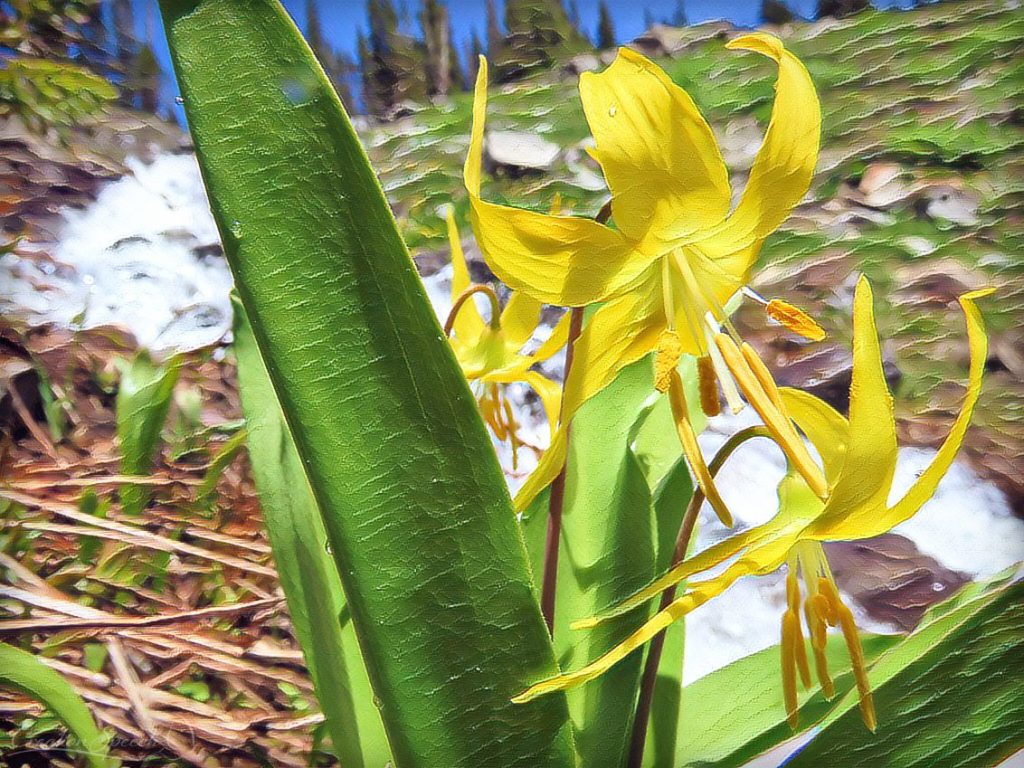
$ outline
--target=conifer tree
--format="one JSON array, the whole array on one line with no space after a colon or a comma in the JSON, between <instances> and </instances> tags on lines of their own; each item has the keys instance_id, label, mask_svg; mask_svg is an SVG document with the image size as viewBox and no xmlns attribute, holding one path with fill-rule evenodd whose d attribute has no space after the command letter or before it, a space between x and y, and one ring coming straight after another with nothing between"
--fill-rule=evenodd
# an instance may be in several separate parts
<instances>
[{"instance_id":1,"label":"conifer tree","mask_svg":"<svg viewBox=\"0 0 1024 768\"><path fill-rule=\"evenodd\" d=\"M602 50L611 49L616 45L616 37L613 22L606 0L601 0L598 7L599 18L597 30L597 47Z\"/></svg>"},{"instance_id":2,"label":"conifer tree","mask_svg":"<svg viewBox=\"0 0 1024 768\"><path fill-rule=\"evenodd\" d=\"M456 42L453 25L449 15L447 31L449 44L449 80L452 92L467 89L468 85L465 72Z\"/></svg>"},{"instance_id":3,"label":"conifer tree","mask_svg":"<svg viewBox=\"0 0 1024 768\"><path fill-rule=\"evenodd\" d=\"M495 4L494 0L487 0L486 4L487 48L487 56L491 58L496 58L499 54L504 46L504 36L499 23Z\"/></svg>"},{"instance_id":4,"label":"conifer tree","mask_svg":"<svg viewBox=\"0 0 1024 768\"><path fill-rule=\"evenodd\" d=\"M687 26L689 23L684 0L677 0L672 20L672 26L679 27Z\"/></svg>"},{"instance_id":5,"label":"conifer tree","mask_svg":"<svg viewBox=\"0 0 1024 768\"><path fill-rule=\"evenodd\" d=\"M479 59L485 53L480 38L475 29L474 29L469 43L466 86L469 89L473 88L479 69Z\"/></svg>"},{"instance_id":6,"label":"conifer tree","mask_svg":"<svg viewBox=\"0 0 1024 768\"><path fill-rule=\"evenodd\" d=\"M561 3L542 0L506 0L505 11L505 25L507 32L504 45L498 55L490 54L494 60L497 80L506 81L519 78L541 69L549 68L557 61L592 47L581 34L574 29Z\"/></svg>"},{"instance_id":7,"label":"conifer tree","mask_svg":"<svg viewBox=\"0 0 1024 768\"><path fill-rule=\"evenodd\" d=\"M869 7L869 0L818 0L817 7L817 18L829 17L841 18L859 13Z\"/></svg>"},{"instance_id":8,"label":"conifer tree","mask_svg":"<svg viewBox=\"0 0 1024 768\"><path fill-rule=\"evenodd\" d=\"M447 95L451 89L451 59L450 30L447 9L436 0L424 0L420 21L426 53L425 64L428 92L432 95Z\"/></svg>"},{"instance_id":9,"label":"conifer tree","mask_svg":"<svg viewBox=\"0 0 1024 768\"><path fill-rule=\"evenodd\" d=\"M787 23L793 20L793 12L788 8L783 0L762 0L761 11L761 17L763 22L768 24L779 25Z\"/></svg>"}]
</instances>

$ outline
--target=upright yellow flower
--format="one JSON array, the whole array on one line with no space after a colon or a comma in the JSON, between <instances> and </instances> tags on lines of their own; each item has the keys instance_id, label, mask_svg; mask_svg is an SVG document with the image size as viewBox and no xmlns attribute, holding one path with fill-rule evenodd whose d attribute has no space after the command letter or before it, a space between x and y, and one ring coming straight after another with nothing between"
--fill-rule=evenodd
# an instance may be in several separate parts
<instances>
[{"instance_id":1,"label":"upright yellow flower","mask_svg":"<svg viewBox=\"0 0 1024 768\"><path fill-rule=\"evenodd\" d=\"M796 672L809 684L809 669L800 621L801 604L812 642L820 681L827 696L833 692L824 657L826 623L841 627L851 653L865 722L874 729L875 717L858 636L850 610L842 603L821 545L824 541L857 540L880 535L913 516L934 493L960 448L980 392L987 347L984 323L974 301L991 291L975 291L959 298L966 318L970 350L970 368L964 405L932 463L895 504L888 504L898 454L892 399L886 386L868 282L862 278L857 287L854 310L854 355L849 421L819 399L798 390L778 389L753 364L723 336L719 339L747 396L790 461L791 470L779 487L780 511L771 521L733 536L685 561L605 614L579 623L576 628L589 627L637 608L684 579L736 558L719 576L687 585L686 593L657 614L615 648L582 669L536 684L515 700L526 701L549 692L571 688L595 678L684 615L726 590L742 576L769 574L788 561L787 608L783 620L782 639L784 691L791 722L796 725ZM794 429L801 429L821 457L821 467L812 458ZM806 597L802 596L798 578L803 581Z\"/></svg>"},{"instance_id":2,"label":"upright yellow flower","mask_svg":"<svg viewBox=\"0 0 1024 768\"><path fill-rule=\"evenodd\" d=\"M497 295L489 285L472 285L453 214L449 208L447 222L453 272L451 291L452 308L445 329L451 336L450 341L459 364L474 390L484 420L501 441L509 440L512 450L514 467L517 462L519 439L512 406L505 393L506 384L521 381L531 386L541 399L553 435L557 426L562 387L531 368L536 364L547 360L566 344L568 333L568 314L557 324L548 339L531 354L525 355L520 352L535 333L541 310L541 303L518 291L512 293L505 308L501 310ZM490 322L483 321L473 298L478 292L486 295L491 304Z\"/></svg>"},{"instance_id":3,"label":"upright yellow flower","mask_svg":"<svg viewBox=\"0 0 1024 768\"><path fill-rule=\"evenodd\" d=\"M727 319L723 306L746 282L762 241L777 228L807 192L817 158L821 109L807 70L776 38L759 32L732 40L727 47L758 52L774 60L780 68L772 117L743 194L735 210L730 213L731 195L727 171L713 134L691 98L655 64L632 50L622 48L613 64L601 74L585 73L580 80L580 96L597 147L592 153L601 166L612 196L611 206L614 228L583 218L554 216L490 203L481 198L481 166L487 93L487 64L482 58L476 85L471 143L464 170L474 230L488 264L504 282L540 301L574 307L604 302L590 319L575 347L575 362L566 384L562 423L566 424L581 404L608 385L622 368L644 357L661 344L677 355L684 352L705 359L705 374L717 353L711 335ZM521 509L555 477L565 460L566 444L564 427L515 501ZM680 421L680 437L698 483L723 521L729 515L712 482L686 419ZM678 417L685 412L685 398L676 380L663 377ZM786 312L773 313L780 322L787 322Z\"/></svg>"}]
</instances>

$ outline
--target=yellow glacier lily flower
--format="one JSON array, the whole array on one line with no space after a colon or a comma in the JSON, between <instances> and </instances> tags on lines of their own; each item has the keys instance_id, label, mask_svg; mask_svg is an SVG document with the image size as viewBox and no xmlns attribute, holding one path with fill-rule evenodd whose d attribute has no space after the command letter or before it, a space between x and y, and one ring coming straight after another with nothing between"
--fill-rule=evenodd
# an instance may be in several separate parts
<instances>
[{"instance_id":1,"label":"yellow glacier lily flower","mask_svg":"<svg viewBox=\"0 0 1024 768\"><path fill-rule=\"evenodd\" d=\"M718 357L711 334L728 321L723 306L745 285L761 245L807 193L817 158L820 133L820 106L805 66L773 36L757 32L733 39L726 47L759 53L777 62L778 76L772 116L741 199L733 212L728 174L713 133L689 95L651 61L630 49L621 49L613 64L601 74L585 73L580 78L580 98L597 147L593 152L610 187L613 228L589 219L544 214L491 203L481 198L481 171L487 95L487 62L482 58L476 83L472 135L464 170L474 232L489 266L506 284L540 301L572 307L603 303L588 322L575 347L575 361L566 383L561 429L515 501L522 510L558 474L566 456L566 425L580 405L608 385L622 368L642 358L660 346L673 355L690 354L713 361ZM713 486L686 419L678 423L685 452L700 486L724 522L729 514ZM677 417L685 411L682 391L669 378L664 383ZM787 325L790 313L778 310L772 316ZM675 363L669 355L662 368Z\"/></svg>"},{"instance_id":2,"label":"yellow glacier lily flower","mask_svg":"<svg viewBox=\"0 0 1024 768\"><path fill-rule=\"evenodd\" d=\"M566 344L569 327L567 313L557 324L548 338L531 354L522 354L521 350L534 334L542 307L540 302L519 291L513 291L503 311L491 286L472 285L453 213L450 208L446 216L453 271L451 290L452 309L445 327L457 359L475 394L484 420L501 441L509 440L512 449L513 467L517 465L520 441L511 404L505 393L506 384L521 381L531 386L541 398L552 434L556 431L562 387L531 368L551 357ZM477 292L486 295L491 304L490 322L485 322L473 300Z\"/></svg>"},{"instance_id":3,"label":"yellow glacier lily flower","mask_svg":"<svg viewBox=\"0 0 1024 768\"><path fill-rule=\"evenodd\" d=\"M694 575L733 560L719 576L687 584L686 592L609 652L581 669L536 684L514 700L522 702L553 691L568 689L594 679L687 613L725 591L741 577L770 574L788 561L787 606L782 627L783 686L791 723L796 726L796 671L808 686L810 674L800 620L801 601L820 680L826 696L833 693L824 655L826 625L840 626L849 648L861 699L862 716L872 730L875 718L862 652L851 612L841 601L821 542L865 539L880 535L913 516L934 493L961 446L980 393L988 345L983 321L975 302L992 291L977 291L961 296L960 303L966 319L970 351L968 383L963 406L937 455L908 491L894 504L889 503L898 452L892 400L885 380L869 285L862 277L855 295L853 369L848 420L822 401L802 391L776 388L764 369L749 362L754 358L724 344L744 392L762 417L769 433L786 453L791 469L779 487L780 511L771 521L733 536L684 561L606 613L576 624L576 628L590 627L640 607L667 589ZM821 465L813 460L795 429L800 429L821 456ZM807 598L802 597L798 578L803 581Z\"/></svg>"}]
</instances>

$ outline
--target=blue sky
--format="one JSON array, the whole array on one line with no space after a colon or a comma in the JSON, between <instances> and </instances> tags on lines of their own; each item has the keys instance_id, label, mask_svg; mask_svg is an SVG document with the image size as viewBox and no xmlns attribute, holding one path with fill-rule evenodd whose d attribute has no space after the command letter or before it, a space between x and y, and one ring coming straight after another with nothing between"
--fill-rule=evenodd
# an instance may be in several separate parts
<instances>
[{"instance_id":1,"label":"blue sky","mask_svg":"<svg viewBox=\"0 0 1024 768\"><path fill-rule=\"evenodd\" d=\"M354 55L358 31L367 27L366 0L318 0L325 33L338 49ZM678 0L607 0L619 43L633 39L644 30L645 16L649 15L656 20L670 19L674 15ZM739 26L751 27L758 24L761 0L682 0L690 24L717 19L725 19ZM442 0L447 7L454 26L455 37L464 60L469 39L475 29L482 41L486 39L486 0ZM161 34L155 0L135 0L139 33L145 34L147 23L154 34L156 52L166 71L170 72L169 58ZM593 38L596 32L599 0L577 0L582 30ZM305 10L306 0L282 0L285 6L304 31L306 26ZM394 0L399 9L405 9L412 29L418 31L417 15L421 0ZM795 13L806 18L812 16L817 0L784 0ZM912 0L873 0L875 6L887 8L909 7ZM504 0L496 0L499 16L503 14Z\"/></svg>"}]
</instances>

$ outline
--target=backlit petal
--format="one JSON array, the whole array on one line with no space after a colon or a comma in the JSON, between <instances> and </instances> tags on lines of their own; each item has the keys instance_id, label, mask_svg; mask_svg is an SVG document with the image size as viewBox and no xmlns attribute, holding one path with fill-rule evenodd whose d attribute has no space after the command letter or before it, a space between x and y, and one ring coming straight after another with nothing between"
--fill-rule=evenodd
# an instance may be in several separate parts
<instances>
[{"instance_id":1,"label":"backlit petal","mask_svg":"<svg viewBox=\"0 0 1024 768\"><path fill-rule=\"evenodd\" d=\"M817 160L820 138L820 106L814 86L804 65L773 36L763 33L754 33L731 40L726 47L757 52L776 61L779 67L774 104L770 122L739 204L722 229L701 247L713 258L751 259L753 246L777 229L808 191Z\"/></svg>"},{"instance_id":2,"label":"backlit petal","mask_svg":"<svg viewBox=\"0 0 1024 768\"><path fill-rule=\"evenodd\" d=\"M810 441L822 458L826 477L830 486L834 485L844 465L846 446L849 436L849 425L846 419L828 404L805 391L782 387L779 391L788 414Z\"/></svg>"},{"instance_id":3,"label":"backlit petal","mask_svg":"<svg viewBox=\"0 0 1024 768\"><path fill-rule=\"evenodd\" d=\"M857 285L854 302L853 368L850 397L849 438L844 470L835 484L822 515L822 523L841 520L863 508L886 503L893 476L898 451L892 400L885 377L873 309L871 287L862 276Z\"/></svg>"},{"instance_id":4,"label":"backlit petal","mask_svg":"<svg viewBox=\"0 0 1024 768\"><path fill-rule=\"evenodd\" d=\"M535 390L543 403L550 430L553 437L557 429L561 395L561 387L558 383L551 380L536 371L530 371L525 374L523 379Z\"/></svg>"},{"instance_id":5,"label":"backlit petal","mask_svg":"<svg viewBox=\"0 0 1024 768\"><path fill-rule=\"evenodd\" d=\"M974 301L990 294L992 290L983 290L961 295L960 302L966 318L970 352L970 364L967 389L963 405L949 433L933 460L902 498L891 509L880 505L855 510L845 518L832 521L823 521L814 527L819 538L856 539L876 536L909 519L932 497L939 483L950 467L963 441L981 391L985 362L989 351L984 321Z\"/></svg>"},{"instance_id":6,"label":"backlit petal","mask_svg":"<svg viewBox=\"0 0 1024 768\"><path fill-rule=\"evenodd\" d=\"M586 117L597 145L595 151L613 197L612 207L616 226L636 242L648 235L660 240L686 237L699 230L720 223L729 211L730 197L728 175L713 133L689 95L672 81L661 68L637 52L622 47L612 65L600 73L584 73L580 78L580 95Z\"/></svg>"},{"instance_id":7,"label":"backlit petal","mask_svg":"<svg viewBox=\"0 0 1024 768\"><path fill-rule=\"evenodd\" d=\"M453 210L449 207L446 214L446 219L451 261L453 271L451 285L451 300L453 305L470 284L470 278ZM457 337L464 341L471 341L479 336L485 324L476 305L475 296L464 303L454 321L453 328Z\"/></svg>"},{"instance_id":8,"label":"backlit petal","mask_svg":"<svg viewBox=\"0 0 1024 768\"><path fill-rule=\"evenodd\" d=\"M575 346L574 361L566 386L561 416L563 427L556 432L551 445L542 457L537 467L515 497L515 507L520 512L557 476L565 459L565 425L582 404L610 384L621 369L651 352L666 325L659 296L652 296L649 291L637 290L610 301L595 311L585 326Z\"/></svg>"},{"instance_id":9,"label":"backlit petal","mask_svg":"<svg viewBox=\"0 0 1024 768\"><path fill-rule=\"evenodd\" d=\"M538 324L542 303L519 291L513 291L501 315L501 326L507 341L513 350L518 351L532 336Z\"/></svg>"},{"instance_id":10,"label":"backlit petal","mask_svg":"<svg viewBox=\"0 0 1024 768\"><path fill-rule=\"evenodd\" d=\"M548 338L544 341L530 357L535 362L541 362L549 359L567 344L569 334L571 319L571 313L566 311L556 324Z\"/></svg>"},{"instance_id":11,"label":"backlit petal","mask_svg":"<svg viewBox=\"0 0 1024 768\"><path fill-rule=\"evenodd\" d=\"M569 420L582 404L609 385L623 368L645 356L656 348L659 337L667 327L660 295L641 286L636 290L608 302L595 311L585 326L575 345L574 361L566 386L564 419Z\"/></svg>"},{"instance_id":12,"label":"backlit petal","mask_svg":"<svg viewBox=\"0 0 1024 768\"><path fill-rule=\"evenodd\" d=\"M767 573L779 567L785 560L793 540L788 537L770 541L759 550L757 559L741 558L718 577L689 585L687 593L670 604L609 651L591 663L574 672L563 674L535 684L522 694L513 698L515 703L524 703L546 694L577 687L598 677L620 661L652 639L660 632L685 615L723 592L743 576Z\"/></svg>"},{"instance_id":13,"label":"backlit petal","mask_svg":"<svg viewBox=\"0 0 1024 768\"><path fill-rule=\"evenodd\" d=\"M481 169L487 96L487 61L482 58L476 82L470 147L464 168L464 182L470 197L470 216L477 242L488 264L498 277L513 289L522 290L539 301L567 306L581 306L600 301L629 284L651 264L652 257L639 255L624 234L589 219L556 216L490 203L481 199Z\"/></svg>"}]
</instances>

